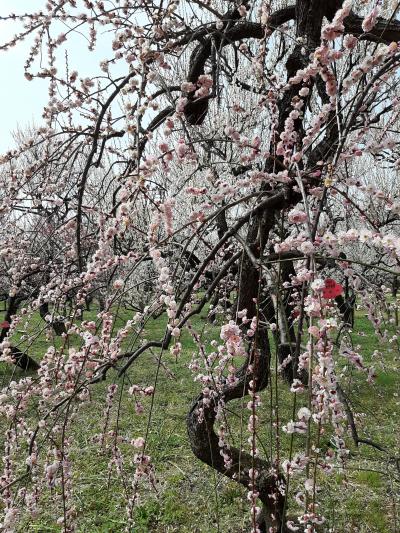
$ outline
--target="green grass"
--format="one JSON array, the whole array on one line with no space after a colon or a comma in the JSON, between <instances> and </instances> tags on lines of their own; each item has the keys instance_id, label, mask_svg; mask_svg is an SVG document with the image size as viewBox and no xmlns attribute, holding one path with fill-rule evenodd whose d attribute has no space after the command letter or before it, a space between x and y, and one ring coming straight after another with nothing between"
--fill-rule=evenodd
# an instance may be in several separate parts
<instances>
[{"instance_id":1,"label":"green grass","mask_svg":"<svg viewBox=\"0 0 400 533\"><path fill-rule=\"evenodd\" d=\"M249 529L249 506L245 496L246 491L235 483L217 474L194 458L188 443L185 420L192 401L202 386L195 382L188 365L196 347L186 330L180 339L185 349L177 362L167 351L162 359L168 371L161 366L157 383L154 405L149 428L147 450L155 467L158 481L156 492L144 484L140 491L140 500L135 509L135 533L156 532L225 532L238 533ZM396 501L399 485L394 476L395 468L388 456L369 446L351 447L347 471L319 478L321 507L329 522L323 531L348 532L395 532ZM92 439L93 434L101 432L107 386L117 377L111 371L106 381L92 387L91 401L81 405L77 418L72 424L73 443L71 449L71 458L73 463L74 499L78 515L79 533L121 532L125 526L125 501L123 484L113 468L109 474L108 465L111 456L110 447L102 451ZM348 366L342 377L342 383L352 403L360 435L378 442L394 454L400 455L398 423L399 403L399 353L396 346L389 347L376 339L368 321L358 312L353 338L355 344L360 344L366 363L372 363L374 349L383 352L382 358L374 362L378 377L372 385L366 383L366 375ZM46 533L61 531L55 520L62 514L56 489L44 491L40 514L34 519L28 517L17 531ZM118 433L130 439L146 434L150 399L144 399L145 415L137 416L134 411L134 402L125 392L122 397L118 421ZM154 385L157 352L145 352L127 372L124 384ZM270 390L269 386L262 394L260 439L268 451L273 438L269 410ZM293 397L286 384L278 379L279 415L283 423L291 419ZM158 340L164 332L165 317L147 323L143 337ZM198 316L192 321L196 331L203 331L206 339L218 338L219 329ZM239 445L240 427L236 415L240 415L241 401L228 404L233 413L229 418L235 443ZM43 333L32 342L29 353L38 359L48 346ZM127 477L132 474L132 447L120 444L125 456ZM3 386L9 381L11 372L23 375L1 363L0 372ZM41 323L38 316L33 322L19 328L31 335ZM281 442L281 454L286 459L290 440L283 435ZM115 428L117 417L117 402L114 404L109 429ZM295 449L304 449L304 437L300 435L294 438ZM117 325L132 317L124 310L117 320ZM321 441L321 450L330 446L328 433ZM94 319L96 312L85 312L85 319ZM296 515L298 509L292 504L288 513ZM357 335L358 331L366 331L367 337ZM244 442L248 439L244 423Z\"/></svg>"}]
</instances>

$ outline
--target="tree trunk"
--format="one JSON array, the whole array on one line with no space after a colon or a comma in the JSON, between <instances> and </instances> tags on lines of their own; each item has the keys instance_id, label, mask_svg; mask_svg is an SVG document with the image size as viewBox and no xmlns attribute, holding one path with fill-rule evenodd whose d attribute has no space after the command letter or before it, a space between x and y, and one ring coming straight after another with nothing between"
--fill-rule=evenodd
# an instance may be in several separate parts
<instances>
[{"instance_id":1,"label":"tree trunk","mask_svg":"<svg viewBox=\"0 0 400 533\"><path fill-rule=\"evenodd\" d=\"M39 368L39 364L33 359L28 355L17 348L18 347L11 346L11 351L14 364L24 370L35 371ZM0 334L0 342L3 342L6 338L10 328L12 317L17 313L19 304L20 303L16 296L8 298L6 313L4 319L4 323L8 324L8 326L2 328Z\"/></svg>"},{"instance_id":2,"label":"tree trunk","mask_svg":"<svg viewBox=\"0 0 400 533\"><path fill-rule=\"evenodd\" d=\"M67 332L64 321L60 320L54 320L49 324L53 328L55 335L60 336L66 333ZM47 315L49 314L49 305L46 301L46 303L41 304L39 308L39 312L42 319L45 320Z\"/></svg>"},{"instance_id":3,"label":"tree trunk","mask_svg":"<svg viewBox=\"0 0 400 533\"><path fill-rule=\"evenodd\" d=\"M263 505L263 512L258 525L259 529L264 532L271 531L280 532L287 531L284 513L284 500L285 478L279 473L273 471L269 462L233 448L229 451L232 461L232 467L226 468L218 443L219 439L214 429L216 414L215 410L219 401L225 404L248 393L248 380L253 379L256 384L256 390L260 391L267 386L270 372L270 351L267 330L259 325L255 338L256 348L249 352L247 361L237 373L238 382L233 385L227 385L209 405L202 394L195 400L187 419L188 434L193 453L201 460L221 473L249 488L252 482L249 472L250 468L256 468L260 473L255 488ZM237 310L247 309L247 315L250 319L258 313L257 304L260 292L260 274L249 253L261 259L268 240L270 230L274 223L275 213L296 203L301 197L293 192L291 197L271 211L258 213L250 223L239 274ZM295 18L296 24L296 35L299 39L288 59L286 65L288 79L294 76L298 70L304 68L308 61L308 54L303 54L303 46L313 51L320 43L321 28L324 17L331 19L341 4L341 0L297 0L294 11L282 13L286 19ZM278 105L278 128L270 150L271 154L275 154L275 144L285 127L285 123L292 109L292 99L296 97L301 86L293 84L284 94ZM199 74L203 73L205 62L211 52L211 41L206 41L196 48L192 55L188 81L196 81ZM334 125L327 134L329 143L321 141L310 156L311 164L314 158L322 159L337 139L337 131ZM207 111L206 102L201 102L201 109L193 109L193 101L189 94L189 103L185 111L186 119L193 124L201 124ZM280 360L290 353L290 343L293 337L293 328L289 325L288 349L278 345L281 339L277 339ZM299 117L295 122L295 130L300 141L303 131L303 118ZM265 164L265 171L274 171L278 158L268 158ZM282 297L284 318L289 319L288 295ZM234 42L235 21L231 20L225 30L231 34L231 42ZM247 371L250 363L253 367L253 374ZM254 37L257 35L247 34L240 38ZM293 368L290 368L290 375L286 378L293 377ZM268 191L268 185L263 187L264 192ZM283 274L289 276L289 270Z\"/></svg>"}]
</instances>

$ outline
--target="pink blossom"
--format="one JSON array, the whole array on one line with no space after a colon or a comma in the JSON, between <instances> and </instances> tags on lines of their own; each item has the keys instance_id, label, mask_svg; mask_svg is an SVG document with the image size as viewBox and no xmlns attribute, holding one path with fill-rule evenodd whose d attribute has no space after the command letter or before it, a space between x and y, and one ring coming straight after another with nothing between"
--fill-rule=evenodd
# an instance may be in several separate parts
<instances>
[{"instance_id":1,"label":"pink blossom","mask_svg":"<svg viewBox=\"0 0 400 533\"><path fill-rule=\"evenodd\" d=\"M314 244L308 241L303 241L305 242L301 243L300 248L301 252L305 254L305 255L309 255L313 253L315 249Z\"/></svg>"},{"instance_id":2,"label":"pink blossom","mask_svg":"<svg viewBox=\"0 0 400 533\"><path fill-rule=\"evenodd\" d=\"M182 139L181 138L178 142L177 146L175 148L177 154L180 159L183 159L186 155L189 149L184 140Z\"/></svg>"},{"instance_id":3,"label":"pink blossom","mask_svg":"<svg viewBox=\"0 0 400 533\"><path fill-rule=\"evenodd\" d=\"M301 420L303 420L308 421L311 416L311 413L309 409L305 407L301 407L303 408L300 408L297 414L298 418Z\"/></svg>"},{"instance_id":4,"label":"pink blossom","mask_svg":"<svg viewBox=\"0 0 400 533\"><path fill-rule=\"evenodd\" d=\"M302 382L298 379L294 379L291 386L291 392L296 393L303 392L304 390L304 386Z\"/></svg>"},{"instance_id":5,"label":"pink blossom","mask_svg":"<svg viewBox=\"0 0 400 533\"><path fill-rule=\"evenodd\" d=\"M196 87L193 83L189 82L183 82L181 86L181 90L184 92L189 93L193 92L196 88Z\"/></svg>"},{"instance_id":6,"label":"pink blossom","mask_svg":"<svg viewBox=\"0 0 400 533\"><path fill-rule=\"evenodd\" d=\"M351 34L346 34L343 40L344 47L348 49L349 50L351 50L355 48L358 42L358 40L355 36Z\"/></svg>"},{"instance_id":7,"label":"pink blossom","mask_svg":"<svg viewBox=\"0 0 400 533\"><path fill-rule=\"evenodd\" d=\"M188 101L188 99L184 97L180 97L177 101L176 105L176 109L177 113L183 113L186 105ZM168 123L167 124L168 126Z\"/></svg>"},{"instance_id":8,"label":"pink blossom","mask_svg":"<svg viewBox=\"0 0 400 533\"><path fill-rule=\"evenodd\" d=\"M113 284L114 289L118 290L122 288L124 285L124 281L122 279L118 279L114 281Z\"/></svg>"},{"instance_id":9,"label":"pink blossom","mask_svg":"<svg viewBox=\"0 0 400 533\"><path fill-rule=\"evenodd\" d=\"M181 332L180 333L180 329L177 327L176 327L172 329L171 334L174 337L179 337Z\"/></svg>"},{"instance_id":10,"label":"pink blossom","mask_svg":"<svg viewBox=\"0 0 400 533\"><path fill-rule=\"evenodd\" d=\"M209 89L210 88L213 86L213 79L210 75L202 74L204 75L200 75L198 79L198 84L205 87Z\"/></svg>"},{"instance_id":11,"label":"pink blossom","mask_svg":"<svg viewBox=\"0 0 400 533\"><path fill-rule=\"evenodd\" d=\"M145 439L142 437L138 437L140 438L137 438L132 441L132 445L136 448L143 448L145 444Z\"/></svg>"},{"instance_id":12,"label":"pink blossom","mask_svg":"<svg viewBox=\"0 0 400 533\"><path fill-rule=\"evenodd\" d=\"M370 32L375 25L378 17L379 11L378 7L374 7L371 11L371 12L367 14L362 23L362 28L364 32Z\"/></svg>"},{"instance_id":13,"label":"pink blossom","mask_svg":"<svg viewBox=\"0 0 400 533\"><path fill-rule=\"evenodd\" d=\"M291 210L288 214L288 218L289 222L297 224L305 222L307 219L307 215L304 211L295 208Z\"/></svg>"},{"instance_id":14,"label":"pink blossom","mask_svg":"<svg viewBox=\"0 0 400 533\"><path fill-rule=\"evenodd\" d=\"M241 17L245 17L247 13L247 11L246 6L242 4L238 7L238 11Z\"/></svg>"},{"instance_id":15,"label":"pink blossom","mask_svg":"<svg viewBox=\"0 0 400 533\"><path fill-rule=\"evenodd\" d=\"M172 235L173 231L173 212L172 210L175 204L175 201L171 198L167 198L164 202L161 207L162 210L164 215L164 222L167 235ZM165 278L164 281L166 280Z\"/></svg>"},{"instance_id":16,"label":"pink blossom","mask_svg":"<svg viewBox=\"0 0 400 533\"><path fill-rule=\"evenodd\" d=\"M309 92L310 94L310 89L308 87L304 87L300 89L299 94L300 96L304 97L308 96Z\"/></svg>"},{"instance_id":17,"label":"pink blossom","mask_svg":"<svg viewBox=\"0 0 400 533\"><path fill-rule=\"evenodd\" d=\"M308 329L308 331L313 337L318 338L319 338L320 334L320 331L318 327L316 326L310 326Z\"/></svg>"},{"instance_id":18,"label":"pink blossom","mask_svg":"<svg viewBox=\"0 0 400 533\"><path fill-rule=\"evenodd\" d=\"M164 153L168 151L169 151L169 147L167 143L161 143L159 146L160 151Z\"/></svg>"}]
</instances>

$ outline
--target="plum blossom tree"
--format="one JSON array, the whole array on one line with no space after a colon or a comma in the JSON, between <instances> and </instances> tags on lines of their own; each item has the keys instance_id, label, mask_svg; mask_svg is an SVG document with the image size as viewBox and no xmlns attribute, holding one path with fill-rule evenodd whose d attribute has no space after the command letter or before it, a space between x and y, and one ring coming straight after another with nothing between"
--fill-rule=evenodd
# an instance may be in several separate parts
<instances>
[{"instance_id":1,"label":"plum blossom tree","mask_svg":"<svg viewBox=\"0 0 400 533\"><path fill-rule=\"evenodd\" d=\"M4 511L2 531L16 531L25 515L39 513L46 491L58 488L59 528L63 532L78 531L79 523L73 489L72 428L99 381L109 379L102 434L95 436L100 447L110 444L110 464L121 476L127 500L126 531L135 531L135 507L145 482L155 488L157 467L148 451L147 434L131 438L109 428L113 404L124 394L134 398L136 417L143 412L146 398L156 399L158 371L167 353L182 361L182 333L188 330L196 352L189 364L200 391L187 412L187 431L194 456L247 490L250 531L255 532L322 531L326 526L317 483L321 476L347 467L349 437L357 445L372 446L396 461L390 450L360 434L338 367L343 359L373 381L375 372L352 342L344 304L354 295L366 310L375 336L399 349L385 287L370 280L363 267L398 277L400 242L397 229L399 202L395 187L382 191L371 170L371 162L396 180L400 166L398 149L400 34L397 2L336 0L256 1L193 0L158 2L147 0L47 0L39 12L0 16L1 23L16 24L16 35L0 47L8 55L24 41L30 43L24 70L26 79L47 78L50 98L43 112L43 124L1 157L1 251L3 284L7 286L8 309L1 335L1 360L12 366L40 341L34 314L45 306L44 318L53 326L35 364L31 374L15 374L0 396L0 411L6 422L1 490ZM82 72L68 59L68 42L82 38L89 52L107 48L95 76ZM154 384L129 383L137 359L158 350ZM240 399L248 411L238 447L230 440L228 403ZM220 327L220 340L208 342L192 325L192 317L209 312ZM106 297L96 320L82 320L81 312L87 298L100 289ZM290 391L293 415L284 421L277 384L282 378ZM161 338L146 341L142 328L156 316L164 323ZM268 399L271 447L265 446L259 409ZM136 314L122 324L114 320L119 308L129 301ZM327 295L327 277L346 285L346 294ZM73 305L55 339L54 331L67 301ZM320 439L329 432L332 445L324 450ZM31 327L27 336L17 337L20 324ZM303 449L295 449L298 435L304 435ZM280 444L285 437L291 445L286 451ZM145 306L141 290L146 283Z\"/></svg>"}]
</instances>

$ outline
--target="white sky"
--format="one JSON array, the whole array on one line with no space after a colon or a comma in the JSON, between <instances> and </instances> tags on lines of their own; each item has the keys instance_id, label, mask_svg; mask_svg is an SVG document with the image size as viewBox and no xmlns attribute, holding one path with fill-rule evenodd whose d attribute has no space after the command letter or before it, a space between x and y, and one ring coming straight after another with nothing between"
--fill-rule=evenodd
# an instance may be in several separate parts
<instances>
[{"instance_id":1,"label":"white sky","mask_svg":"<svg viewBox=\"0 0 400 533\"><path fill-rule=\"evenodd\" d=\"M31 123L40 124L42 111L48 100L48 80L36 79L30 82L24 78L24 64L28 54L32 38L28 39L6 52L0 51L0 72L2 73L0 87L0 153L14 146L11 133L19 127L23 129ZM99 73L99 63L106 55L110 55L110 34L100 37L97 51L89 52L87 46L87 42L83 36L76 34L72 38L68 38L67 44L70 70L77 70L84 77ZM0 0L0 17L13 13L18 14L37 11L45 6L46 0ZM20 30L21 26L14 22L0 21L0 43L2 44ZM52 34L54 38L67 29L61 25ZM59 71L64 68L65 62L64 60L57 65ZM64 48L60 57L64 58ZM32 68L33 73L39 69Z\"/></svg>"},{"instance_id":2,"label":"white sky","mask_svg":"<svg viewBox=\"0 0 400 533\"><path fill-rule=\"evenodd\" d=\"M25 80L23 67L27 53L28 46L26 42L21 46L16 47L7 52L0 52L0 67L2 82L0 86L0 114L1 118L0 141L0 153L9 148L12 143L10 132L17 128L18 124L22 127L35 120L39 121L41 114L40 109L46 104L46 96L45 83L41 80L36 83L30 83ZM0 17L13 12L18 13L26 10L28 5L33 9L44 4L39 0L0 0ZM17 29L17 24L6 21L0 21L0 41L2 45L6 39L13 36Z\"/></svg>"}]
</instances>

